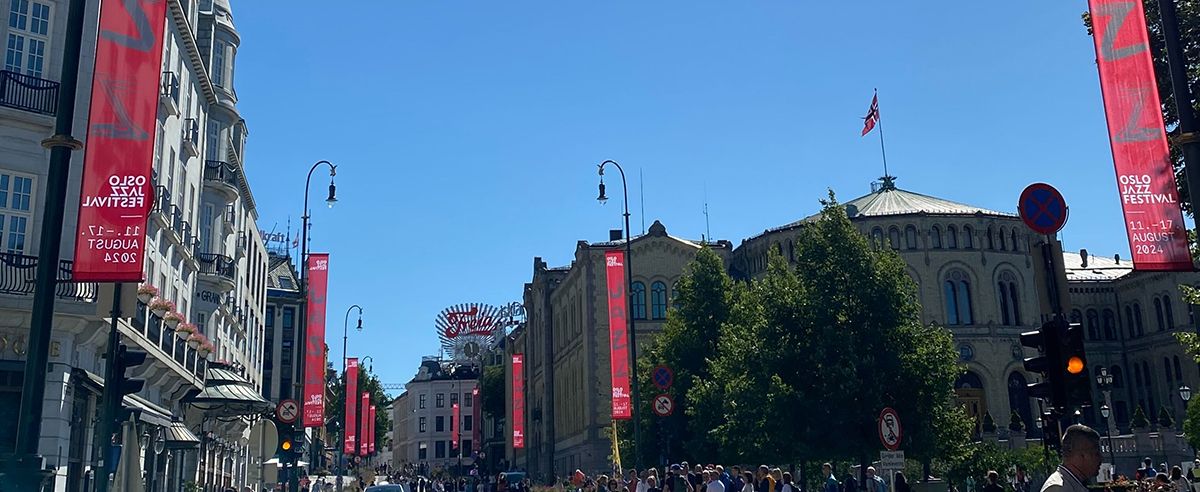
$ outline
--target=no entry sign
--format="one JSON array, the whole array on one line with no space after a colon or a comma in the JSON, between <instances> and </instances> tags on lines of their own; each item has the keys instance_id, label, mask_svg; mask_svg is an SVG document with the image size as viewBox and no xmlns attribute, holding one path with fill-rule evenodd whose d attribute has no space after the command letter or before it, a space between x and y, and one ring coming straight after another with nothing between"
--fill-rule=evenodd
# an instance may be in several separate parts
<instances>
[{"instance_id":1,"label":"no entry sign","mask_svg":"<svg viewBox=\"0 0 1200 492\"><path fill-rule=\"evenodd\" d=\"M1060 192L1050 185L1043 183L1034 183L1025 188L1020 197L1018 207L1020 216L1026 225L1036 232L1049 235L1057 233L1065 224L1068 214L1068 208Z\"/></svg>"}]
</instances>

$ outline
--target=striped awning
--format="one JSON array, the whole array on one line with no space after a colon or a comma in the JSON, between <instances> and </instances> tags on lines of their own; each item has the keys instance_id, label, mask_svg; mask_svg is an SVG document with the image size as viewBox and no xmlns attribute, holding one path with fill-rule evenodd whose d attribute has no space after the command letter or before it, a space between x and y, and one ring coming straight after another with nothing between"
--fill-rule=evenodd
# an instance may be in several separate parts
<instances>
[{"instance_id":1,"label":"striped awning","mask_svg":"<svg viewBox=\"0 0 1200 492\"><path fill-rule=\"evenodd\" d=\"M199 446L200 440L183 422L176 420L164 429L165 444L167 449L193 449Z\"/></svg>"},{"instance_id":2,"label":"striped awning","mask_svg":"<svg viewBox=\"0 0 1200 492\"><path fill-rule=\"evenodd\" d=\"M271 411L274 405L263 398L251 384L227 366L211 362L206 369L205 387L200 391L185 397L183 401L215 417L230 417L260 415Z\"/></svg>"}]
</instances>

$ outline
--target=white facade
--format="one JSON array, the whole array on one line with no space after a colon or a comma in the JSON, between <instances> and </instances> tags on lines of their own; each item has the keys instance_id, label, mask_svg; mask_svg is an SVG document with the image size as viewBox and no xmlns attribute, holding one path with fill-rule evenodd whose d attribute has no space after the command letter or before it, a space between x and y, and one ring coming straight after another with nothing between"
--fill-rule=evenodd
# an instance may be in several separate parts
<instances>
[{"instance_id":1,"label":"white facade","mask_svg":"<svg viewBox=\"0 0 1200 492\"><path fill-rule=\"evenodd\" d=\"M408 465L427 466L429 470L454 468L459 462L457 451L451 447L451 436L452 404L460 403L459 449L463 449L461 462L466 468L473 465L471 449L476 445L471 438L475 429L474 408L479 402L475 401L472 393L478 386L478 369L461 365L462 372L455 372L456 367L444 365L435 359L426 358L422 363L417 375L406 386L406 394L393 403L392 463L396 468Z\"/></svg>"},{"instance_id":2,"label":"white facade","mask_svg":"<svg viewBox=\"0 0 1200 492\"><path fill-rule=\"evenodd\" d=\"M261 391L263 323L266 293L266 251L256 225L257 214L242 162L246 129L237 112L232 88L234 57L240 40L230 19L228 1L169 0L153 166L158 200L148 222L145 261L146 284L159 288L161 298L175 302L178 311L214 344L215 352L205 358L143 307L123 314L118 324L123 344L148 353L147 361L129 375L146 380L145 389L137 395L143 406L140 432L154 433L175 418L182 419L195 435L206 436L202 451L143 453L145 468L153 468L148 490L177 490L181 482L199 481L213 487L246 485L250 451L243 443L248 434L246 422L208 422L202 425L203 413L182 403L189 393L203 388L207 359L228 361ZM0 36L6 40L5 64L0 72L0 237L0 394L0 411L14 416L24 369L25 340L29 333L32 292L49 154L39 143L52 134L66 29L68 0L0 0ZM87 486L104 365L109 306L97 300L105 285L61 283L55 312L40 452L57 471L54 490L76 490ZM73 136L85 142L99 2L88 2ZM72 259L84 152L78 150L72 157L60 258ZM0 446L12 446L12 432L0 430ZM70 266L64 263L60 279L69 278Z\"/></svg>"}]
</instances>

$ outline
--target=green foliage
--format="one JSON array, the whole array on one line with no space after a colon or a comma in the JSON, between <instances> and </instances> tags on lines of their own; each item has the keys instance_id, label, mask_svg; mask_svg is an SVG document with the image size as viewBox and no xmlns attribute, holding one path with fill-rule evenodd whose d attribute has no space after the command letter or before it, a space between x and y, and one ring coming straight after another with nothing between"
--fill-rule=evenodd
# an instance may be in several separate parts
<instances>
[{"instance_id":1,"label":"green foliage","mask_svg":"<svg viewBox=\"0 0 1200 492\"><path fill-rule=\"evenodd\" d=\"M506 408L505 394L506 396L504 366L502 365L495 365L485 367L481 376L480 388L480 397L482 401L478 402L482 407L482 412L486 415L502 418L505 416Z\"/></svg>"},{"instance_id":2,"label":"green foliage","mask_svg":"<svg viewBox=\"0 0 1200 492\"><path fill-rule=\"evenodd\" d=\"M715 357L709 359L712 377L698 380L688 396L694 429L705 429L725 455L719 459L744 462L797 461L808 457L861 459L879 451L876 420L881 408L890 406L903 416L906 432L904 446L913 458L963 455L972 424L953 401L952 384L961 372L948 330L921 324L914 286L895 251L872 249L830 194L819 220L805 226L796 245L796 267L791 267L778 251L770 252L765 276L735 291L728 321L722 327Z\"/></svg>"},{"instance_id":3,"label":"green foliage","mask_svg":"<svg viewBox=\"0 0 1200 492\"><path fill-rule=\"evenodd\" d=\"M1144 429L1149 426L1149 422L1142 407L1140 405L1136 408L1130 423L1132 428L1137 429Z\"/></svg>"},{"instance_id":4,"label":"green foliage","mask_svg":"<svg viewBox=\"0 0 1200 492\"><path fill-rule=\"evenodd\" d=\"M1183 427L1184 434L1189 444L1194 448L1200 448L1200 399L1194 398L1188 402Z\"/></svg>"},{"instance_id":5,"label":"green foliage","mask_svg":"<svg viewBox=\"0 0 1200 492\"><path fill-rule=\"evenodd\" d=\"M1158 425L1163 428L1169 428L1174 426L1174 420L1171 414L1165 406L1161 407L1157 417Z\"/></svg>"},{"instance_id":6,"label":"green foliage","mask_svg":"<svg viewBox=\"0 0 1200 492\"><path fill-rule=\"evenodd\" d=\"M360 394L369 391L371 404L376 406L375 439L377 453L382 451L381 447L390 431L391 423L391 416L387 414L385 407L391 401L382 389L382 385L377 376L367 366L359 365L357 390ZM326 384L329 390L330 401L325 407L327 430L338 439L343 435L341 427L345 421L344 415L346 398L343 377L333 370L330 362L327 366Z\"/></svg>"},{"instance_id":7,"label":"green foliage","mask_svg":"<svg viewBox=\"0 0 1200 492\"><path fill-rule=\"evenodd\" d=\"M1010 416L1010 422L1008 426L1009 430L1013 432L1023 432L1025 428L1024 423L1020 415L1017 411L1013 410Z\"/></svg>"}]
</instances>

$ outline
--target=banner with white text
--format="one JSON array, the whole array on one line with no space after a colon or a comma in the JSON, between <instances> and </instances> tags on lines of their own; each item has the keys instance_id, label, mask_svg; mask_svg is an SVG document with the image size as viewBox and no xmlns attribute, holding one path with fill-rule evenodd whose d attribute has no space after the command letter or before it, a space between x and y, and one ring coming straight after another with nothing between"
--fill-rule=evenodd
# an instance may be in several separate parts
<instances>
[{"instance_id":1,"label":"banner with white text","mask_svg":"<svg viewBox=\"0 0 1200 492\"><path fill-rule=\"evenodd\" d=\"M523 363L523 354L514 354L511 359L512 367L512 406L513 410L512 419L512 436L514 449L522 449L526 446L524 441L525 433L525 405Z\"/></svg>"},{"instance_id":2,"label":"banner with white text","mask_svg":"<svg viewBox=\"0 0 1200 492\"><path fill-rule=\"evenodd\" d=\"M1170 158L1142 2L1130 0L1090 0L1089 4L1102 91L1120 197L1135 269L1155 271L1189 271L1193 270L1172 162Z\"/></svg>"},{"instance_id":3,"label":"banner with white text","mask_svg":"<svg viewBox=\"0 0 1200 492\"><path fill-rule=\"evenodd\" d=\"M311 253L308 257L308 294L306 316L305 355L305 371L303 389L303 427L320 427L324 425L325 359L325 327L329 253Z\"/></svg>"},{"instance_id":4,"label":"banner with white text","mask_svg":"<svg viewBox=\"0 0 1200 492\"><path fill-rule=\"evenodd\" d=\"M626 304L626 296L625 257L623 251L609 251L605 253L608 296L610 347L612 418L616 420L623 420L632 418L631 405L630 376L628 342L628 330Z\"/></svg>"},{"instance_id":5,"label":"banner with white text","mask_svg":"<svg viewBox=\"0 0 1200 492\"><path fill-rule=\"evenodd\" d=\"M346 364L346 398L344 415L345 419L343 453L347 455L354 455L356 451L356 440L358 433L356 417L357 417L356 406L357 396L358 362L358 358L348 358Z\"/></svg>"}]
</instances>

